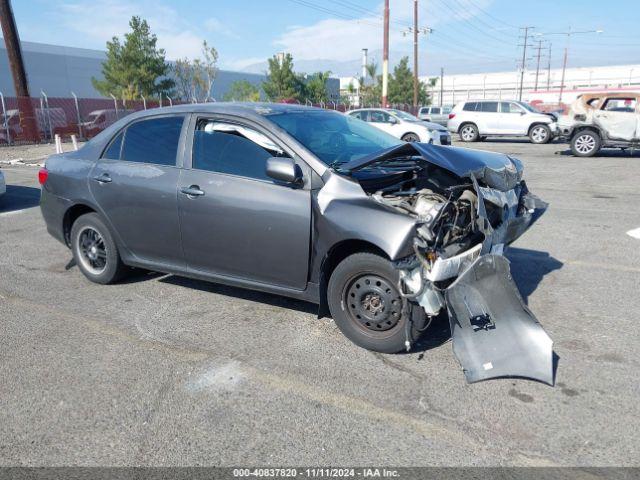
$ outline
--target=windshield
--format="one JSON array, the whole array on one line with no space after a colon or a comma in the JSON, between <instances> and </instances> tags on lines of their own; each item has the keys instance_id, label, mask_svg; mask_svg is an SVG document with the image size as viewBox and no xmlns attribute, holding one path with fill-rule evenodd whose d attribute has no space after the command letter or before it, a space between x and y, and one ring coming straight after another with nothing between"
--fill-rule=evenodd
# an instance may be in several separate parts
<instances>
[{"instance_id":1,"label":"windshield","mask_svg":"<svg viewBox=\"0 0 640 480\"><path fill-rule=\"evenodd\" d=\"M394 109L392 109L388 111L391 113L395 116L405 121L413 122L417 122L420 121L418 118L406 112L400 110Z\"/></svg>"},{"instance_id":2,"label":"windshield","mask_svg":"<svg viewBox=\"0 0 640 480\"><path fill-rule=\"evenodd\" d=\"M330 166L336 166L359 158L403 143L404 142L358 119L332 111L299 111L295 112L271 113L265 115L268 119L286 131L323 162Z\"/></svg>"},{"instance_id":3,"label":"windshield","mask_svg":"<svg viewBox=\"0 0 640 480\"><path fill-rule=\"evenodd\" d=\"M528 111L534 113L543 113L537 109L529 104L524 102L518 102L518 104Z\"/></svg>"}]
</instances>

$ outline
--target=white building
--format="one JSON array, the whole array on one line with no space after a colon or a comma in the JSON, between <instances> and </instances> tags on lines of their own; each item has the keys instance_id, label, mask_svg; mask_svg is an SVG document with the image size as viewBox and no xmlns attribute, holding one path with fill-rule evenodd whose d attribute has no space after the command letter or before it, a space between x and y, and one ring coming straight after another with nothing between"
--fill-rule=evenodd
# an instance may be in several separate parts
<instances>
[{"instance_id":1,"label":"white building","mask_svg":"<svg viewBox=\"0 0 640 480\"><path fill-rule=\"evenodd\" d=\"M439 77L430 92L433 104L451 104L468 99L518 99L522 75L520 71L445 75L441 86ZM579 95L586 92L594 92L606 90L629 91L640 91L640 64L630 65L571 68L566 68L564 86L562 93L562 103L569 104ZM524 75L522 99L528 102L558 105L560 98L560 88L562 76L562 69L549 69L541 67L536 79L536 70L526 70ZM356 77L343 77L339 79L342 97L349 97L349 84L353 84L355 92L352 96L352 104L357 105L359 83ZM420 79L427 84L428 77L424 76Z\"/></svg>"},{"instance_id":2,"label":"white building","mask_svg":"<svg viewBox=\"0 0 640 480\"><path fill-rule=\"evenodd\" d=\"M469 98L480 99L518 99L522 75L520 71L490 73L445 75L441 87L439 78L431 93L433 104L452 104ZM562 91L562 103L571 103L577 96L586 92L594 92L606 90L631 91L640 91L640 65L631 65L567 68L565 74L564 87ZM526 70L522 87L522 100L529 102L551 104L559 104L562 79L562 69L541 69L536 77L536 70ZM427 76L420 79L426 82Z\"/></svg>"}]
</instances>

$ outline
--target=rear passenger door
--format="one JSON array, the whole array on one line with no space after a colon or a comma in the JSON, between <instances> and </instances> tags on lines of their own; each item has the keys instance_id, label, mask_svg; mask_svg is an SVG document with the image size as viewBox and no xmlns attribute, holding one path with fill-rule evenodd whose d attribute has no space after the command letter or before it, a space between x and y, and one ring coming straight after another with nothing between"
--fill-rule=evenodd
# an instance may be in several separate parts
<instances>
[{"instance_id":1,"label":"rear passenger door","mask_svg":"<svg viewBox=\"0 0 640 480\"><path fill-rule=\"evenodd\" d=\"M177 207L177 185L180 171L177 161L183 136L184 116L170 115L142 119L129 124L114 137L89 175L90 190L99 208L107 219L120 242L138 261L184 269L184 263L181 249Z\"/></svg>"},{"instance_id":2,"label":"rear passenger door","mask_svg":"<svg viewBox=\"0 0 640 480\"><path fill-rule=\"evenodd\" d=\"M266 161L272 157L291 157L265 130L260 127L216 117L194 117L192 143L189 147L190 165L185 165L179 184L179 205L182 239L188 270L196 274L229 277L241 280L302 290L306 288L309 258L311 223L311 202L309 186L309 167L300 160L295 161L304 173L305 185L293 186L279 183L266 175Z\"/></svg>"}]
</instances>

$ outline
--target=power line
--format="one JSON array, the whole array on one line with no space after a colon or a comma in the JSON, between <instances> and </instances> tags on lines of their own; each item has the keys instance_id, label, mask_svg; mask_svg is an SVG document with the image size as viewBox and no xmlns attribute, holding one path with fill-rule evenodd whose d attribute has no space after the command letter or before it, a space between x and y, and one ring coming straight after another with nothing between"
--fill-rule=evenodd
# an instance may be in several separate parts
<instances>
[{"instance_id":1,"label":"power line","mask_svg":"<svg viewBox=\"0 0 640 480\"><path fill-rule=\"evenodd\" d=\"M479 10L479 11L483 13L488 17L508 27L515 29L519 29L520 27L511 24L506 22L491 14L489 12L473 2L472 0L467 0L467 2Z\"/></svg>"}]
</instances>

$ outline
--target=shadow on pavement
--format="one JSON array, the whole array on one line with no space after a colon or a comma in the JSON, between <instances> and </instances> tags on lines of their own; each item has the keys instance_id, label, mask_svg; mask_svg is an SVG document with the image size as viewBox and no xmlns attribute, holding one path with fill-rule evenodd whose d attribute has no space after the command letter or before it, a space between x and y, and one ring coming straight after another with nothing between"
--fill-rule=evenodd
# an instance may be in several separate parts
<instances>
[{"instance_id":1,"label":"shadow on pavement","mask_svg":"<svg viewBox=\"0 0 640 480\"><path fill-rule=\"evenodd\" d=\"M0 197L0 213L4 213L21 210L38 206L40 201L40 189L32 187L12 185L6 185L6 193Z\"/></svg>"},{"instance_id":2,"label":"shadow on pavement","mask_svg":"<svg viewBox=\"0 0 640 480\"><path fill-rule=\"evenodd\" d=\"M517 248L510 248L506 250L506 257L511 261L511 270L513 278L525 303L528 304L528 298L536 289L545 276L551 272L562 268L563 263L551 256L546 252Z\"/></svg>"},{"instance_id":3,"label":"shadow on pavement","mask_svg":"<svg viewBox=\"0 0 640 480\"><path fill-rule=\"evenodd\" d=\"M603 149L592 157L574 157L576 158L587 161L592 158L594 159L601 158L636 158L640 157L640 150L626 149L627 150L615 149ZM568 156L574 156L570 148L568 148L565 150L556 152L557 155Z\"/></svg>"},{"instance_id":4,"label":"shadow on pavement","mask_svg":"<svg viewBox=\"0 0 640 480\"><path fill-rule=\"evenodd\" d=\"M285 297L273 294L256 291L214 283L187 278L173 275L168 276L159 280L162 282L203 291L250 301L257 302L310 314L317 314L318 310L318 306L311 303Z\"/></svg>"}]
</instances>

